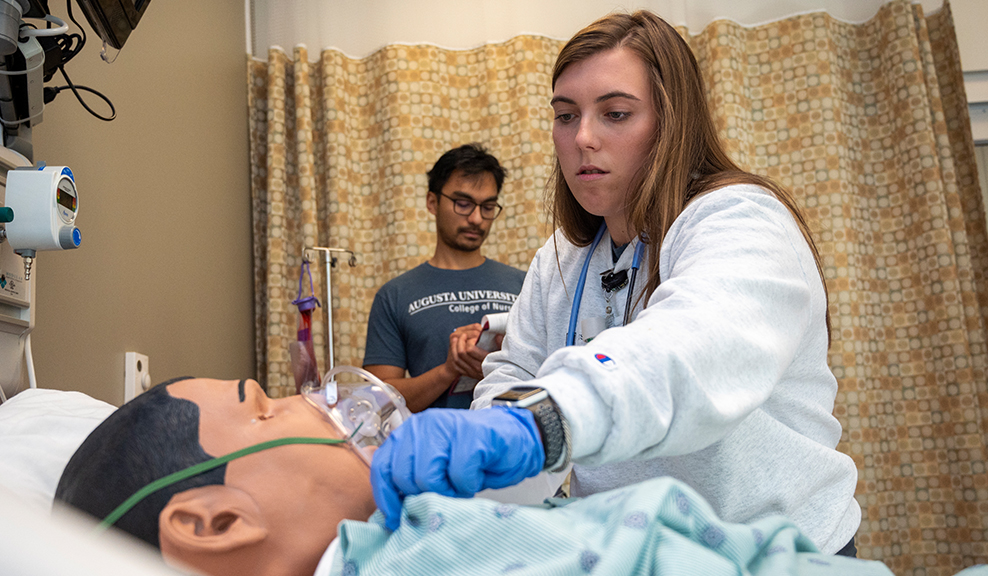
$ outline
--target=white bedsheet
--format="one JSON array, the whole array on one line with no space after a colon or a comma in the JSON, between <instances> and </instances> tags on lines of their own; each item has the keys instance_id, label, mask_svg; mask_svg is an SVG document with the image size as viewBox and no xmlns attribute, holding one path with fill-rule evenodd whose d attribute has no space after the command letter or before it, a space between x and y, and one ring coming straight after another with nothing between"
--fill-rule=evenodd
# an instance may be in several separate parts
<instances>
[{"instance_id":1,"label":"white bedsheet","mask_svg":"<svg viewBox=\"0 0 988 576\"><path fill-rule=\"evenodd\" d=\"M0 573L12 576L172 576L194 573L180 571L166 565L157 552L146 544L121 532L110 531L94 533L95 521L71 510L57 509L54 514L42 512L16 494L0 486Z\"/></svg>"}]
</instances>

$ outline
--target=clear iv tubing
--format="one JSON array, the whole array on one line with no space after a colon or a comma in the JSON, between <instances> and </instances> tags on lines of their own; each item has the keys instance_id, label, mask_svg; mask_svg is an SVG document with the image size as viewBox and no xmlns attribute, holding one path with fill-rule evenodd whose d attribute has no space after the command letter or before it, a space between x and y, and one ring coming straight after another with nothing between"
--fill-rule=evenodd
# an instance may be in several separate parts
<instances>
[{"instance_id":1,"label":"clear iv tubing","mask_svg":"<svg viewBox=\"0 0 988 576\"><path fill-rule=\"evenodd\" d=\"M370 372L364 369L347 365L340 365L329 370L323 378L322 384L325 388L330 382L335 382L335 376L340 373L350 373L361 377L371 384L377 385L383 388L389 385Z\"/></svg>"},{"instance_id":2,"label":"clear iv tubing","mask_svg":"<svg viewBox=\"0 0 988 576\"><path fill-rule=\"evenodd\" d=\"M46 15L43 20L56 24L58 28L34 29L29 28L25 30L21 30L19 34L20 36L29 37L56 36L68 33L68 27L66 23L60 19L52 15Z\"/></svg>"},{"instance_id":3,"label":"clear iv tubing","mask_svg":"<svg viewBox=\"0 0 988 576\"><path fill-rule=\"evenodd\" d=\"M38 70L42 68L44 64L43 60L37 65L29 69L12 71L0 70L0 76L22 76ZM43 110L42 112L30 117L15 121L7 121L0 118L0 123L4 126L14 126L30 122L39 117L43 114Z\"/></svg>"},{"instance_id":4,"label":"clear iv tubing","mask_svg":"<svg viewBox=\"0 0 988 576\"><path fill-rule=\"evenodd\" d=\"M33 358L31 339L31 335L29 332L25 338L25 360L27 368L27 372L29 383L29 387L33 389L37 387L37 383Z\"/></svg>"},{"instance_id":5,"label":"clear iv tubing","mask_svg":"<svg viewBox=\"0 0 988 576\"><path fill-rule=\"evenodd\" d=\"M42 62L35 66L29 69L12 71L0 70L0 76L15 76L26 75L31 72L33 72L42 68L44 64L43 60Z\"/></svg>"},{"instance_id":6,"label":"clear iv tubing","mask_svg":"<svg viewBox=\"0 0 988 576\"><path fill-rule=\"evenodd\" d=\"M0 123L4 126L14 126L26 123L31 121L41 116L42 116L43 112L33 116L16 121L7 121L0 118Z\"/></svg>"}]
</instances>

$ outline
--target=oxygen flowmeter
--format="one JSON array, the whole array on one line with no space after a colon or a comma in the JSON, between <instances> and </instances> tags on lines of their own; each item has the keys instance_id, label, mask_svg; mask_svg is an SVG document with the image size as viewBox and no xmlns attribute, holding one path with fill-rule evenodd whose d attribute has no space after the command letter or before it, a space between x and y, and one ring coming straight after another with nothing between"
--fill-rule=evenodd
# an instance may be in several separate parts
<instances>
[{"instance_id":1,"label":"oxygen flowmeter","mask_svg":"<svg viewBox=\"0 0 988 576\"><path fill-rule=\"evenodd\" d=\"M78 248L81 243L81 234L75 223L78 212L78 196L73 174L70 168L62 166L41 166L15 169L7 172L5 207L12 212L12 219L5 224L5 236L14 252L25 259L25 280L29 280L32 263L38 250L61 250Z\"/></svg>"}]
</instances>

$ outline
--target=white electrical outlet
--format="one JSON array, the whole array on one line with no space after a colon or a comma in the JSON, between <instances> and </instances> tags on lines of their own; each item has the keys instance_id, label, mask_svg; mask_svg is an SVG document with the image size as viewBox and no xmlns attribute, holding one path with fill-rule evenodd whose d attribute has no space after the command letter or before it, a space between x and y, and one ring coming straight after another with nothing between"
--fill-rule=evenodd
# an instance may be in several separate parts
<instances>
[{"instance_id":1,"label":"white electrical outlet","mask_svg":"<svg viewBox=\"0 0 988 576\"><path fill-rule=\"evenodd\" d=\"M151 387L151 381L147 356L136 352L125 352L124 397L124 402L128 402Z\"/></svg>"}]
</instances>

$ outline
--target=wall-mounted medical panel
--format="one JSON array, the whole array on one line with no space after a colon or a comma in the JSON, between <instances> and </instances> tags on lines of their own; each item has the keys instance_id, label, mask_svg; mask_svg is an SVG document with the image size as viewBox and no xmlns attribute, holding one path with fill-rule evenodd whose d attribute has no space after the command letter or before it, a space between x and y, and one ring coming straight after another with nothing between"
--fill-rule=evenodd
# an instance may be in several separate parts
<instances>
[{"instance_id":1,"label":"wall-mounted medical panel","mask_svg":"<svg viewBox=\"0 0 988 576\"><path fill-rule=\"evenodd\" d=\"M27 366L25 359L25 339L34 326L35 320L33 303L35 298L35 281L25 277L24 259L15 253L7 241L0 243L0 391L8 398L17 392L29 386ZM0 206L6 206L6 175L8 170L30 165L26 158L8 149L0 147Z\"/></svg>"}]
</instances>

